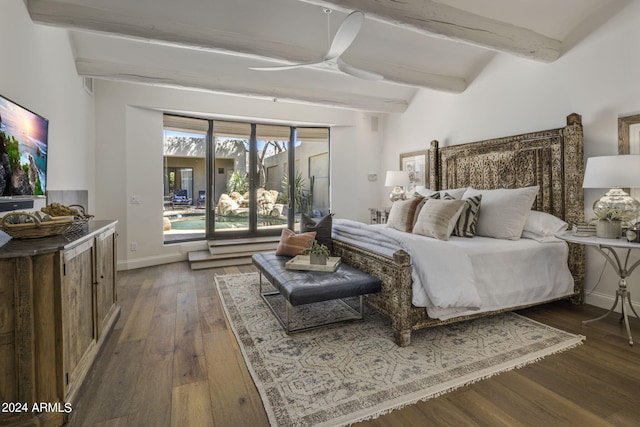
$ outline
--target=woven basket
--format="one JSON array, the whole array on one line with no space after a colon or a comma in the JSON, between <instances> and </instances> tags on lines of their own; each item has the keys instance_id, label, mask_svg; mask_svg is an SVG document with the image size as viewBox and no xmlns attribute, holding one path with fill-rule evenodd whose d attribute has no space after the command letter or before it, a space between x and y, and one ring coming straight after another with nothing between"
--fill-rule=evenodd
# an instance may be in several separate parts
<instances>
[{"instance_id":1,"label":"woven basket","mask_svg":"<svg viewBox=\"0 0 640 427\"><path fill-rule=\"evenodd\" d=\"M80 205L69 205L81 208L82 216L77 216L73 219L41 222L37 217L30 213L26 212L13 212L8 214L3 217L0 223L0 229L8 234L13 238L22 239L39 238L52 236L81 231L83 227L93 216L85 214L85 208ZM9 224L6 219L17 215L25 215L31 217L33 223L19 224Z\"/></svg>"},{"instance_id":2,"label":"woven basket","mask_svg":"<svg viewBox=\"0 0 640 427\"><path fill-rule=\"evenodd\" d=\"M77 232L82 230L83 226L91 220L94 216L86 213L86 209L82 205L76 204L72 204L67 207L74 207L79 209L81 213L81 217L77 216L70 226L66 233Z\"/></svg>"}]
</instances>

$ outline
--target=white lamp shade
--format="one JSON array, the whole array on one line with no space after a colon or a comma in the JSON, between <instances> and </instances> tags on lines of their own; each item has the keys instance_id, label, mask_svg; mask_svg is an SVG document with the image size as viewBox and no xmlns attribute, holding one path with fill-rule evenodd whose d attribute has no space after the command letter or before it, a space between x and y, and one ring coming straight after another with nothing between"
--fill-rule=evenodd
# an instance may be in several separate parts
<instances>
[{"instance_id":1,"label":"white lamp shade","mask_svg":"<svg viewBox=\"0 0 640 427\"><path fill-rule=\"evenodd\" d=\"M385 184L386 187L405 186L409 185L410 181L408 172L404 171L387 171L386 175Z\"/></svg>"},{"instance_id":2,"label":"white lamp shade","mask_svg":"<svg viewBox=\"0 0 640 427\"><path fill-rule=\"evenodd\" d=\"M640 155L617 155L613 156L606 156L592 157L587 159L583 184L583 188L601 188L605 189L626 187L631 188L640 187Z\"/></svg>"}]
</instances>

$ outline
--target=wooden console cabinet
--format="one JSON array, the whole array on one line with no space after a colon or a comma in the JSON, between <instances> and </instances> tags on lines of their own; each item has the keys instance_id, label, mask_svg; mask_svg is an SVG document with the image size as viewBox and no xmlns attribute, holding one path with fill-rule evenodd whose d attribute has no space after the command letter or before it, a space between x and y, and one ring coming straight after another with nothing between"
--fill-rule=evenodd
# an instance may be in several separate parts
<instances>
[{"instance_id":1,"label":"wooden console cabinet","mask_svg":"<svg viewBox=\"0 0 640 427\"><path fill-rule=\"evenodd\" d=\"M116 283L116 221L90 221L83 232L39 239L13 239L0 248L0 406L0 425L35 425L58 426L64 424L78 399L78 392L108 334L115 324L121 310L117 304Z\"/></svg>"}]
</instances>

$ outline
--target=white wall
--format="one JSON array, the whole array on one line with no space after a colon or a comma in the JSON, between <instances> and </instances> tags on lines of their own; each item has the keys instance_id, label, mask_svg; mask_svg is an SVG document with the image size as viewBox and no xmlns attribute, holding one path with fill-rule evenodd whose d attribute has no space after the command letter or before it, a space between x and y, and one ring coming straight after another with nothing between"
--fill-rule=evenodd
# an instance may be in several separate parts
<instances>
[{"instance_id":1,"label":"white wall","mask_svg":"<svg viewBox=\"0 0 640 427\"><path fill-rule=\"evenodd\" d=\"M382 200L379 194L379 189L384 185L384 171L381 167L381 157L384 133L381 117L374 114L356 113L354 117L353 126L336 126L331 129L331 200L332 210L337 218L347 218L369 223L370 217L369 208L376 208L381 207ZM370 182L367 177L372 173L378 176L377 181Z\"/></svg>"},{"instance_id":2,"label":"white wall","mask_svg":"<svg viewBox=\"0 0 640 427\"><path fill-rule=\"evenodd\" d=\"M501 54L496 55L494 59L462 95L453 95L424 90L417 94L406 113L389 116L386 124L383 155L383 169L396 167L400 153L428 148L431 140L436 139L444 146L564 126L566 116L574 111L582 115L584 128L585 156L617 154L617 117L640 113L640 51L640 2L632 2L625 9L555 62L550 64L542 64ZM591 250L587 250L587 301L606 308L612 304L618 279L608 266L601 283L593 293L604 262L602 257ZM599 195L599 190L585 190L585 204L589 206ZM638 275L630 280L637 302L640 282ZM591 209L586 209L587 217L591 216Z\"/></svg>"},{"instance_id":3,"label":"white wall","mask_svg":"<svg viewBox=\"0 0 640 427\"><path fill-rule=\"evenodd\" d=\"M163 190L162 183L162 112L167 111L179 111L203 117L249 119L260 121L281 121L287 123L325 125L331 125L331 203L336 216L367 222L369 215L367 208L378 205L377 183L369 183L366 175L371 172L379 173L379 158L382 145L382 129L371 131L371 115L351 111L297 104L291 104L170 88L146 86L98 80L95 84L96 102L96 181L96 215L101 218L119 219L118 265L121 270L186 259L188 251L206 249L204 242L165 245L163 241L162 222ZM132 195L138 196L140 204L130 204ZM137 242L137 251L131 251L131 242Z\"/></svg>"},{"instance_id":4,"label":"white wall","mask_svg":"<svg viewBox=\"0 0 640 427\"><path fill-rule=\"evenodd\" d=\"M2 59L0 69L0 94L49 119L47 190L89 190L90 195L88 208L91 213L95 199L93 167L94 115L93 99L83 88L82 80L76 73L70 44L65 30L33 25L22 0L5 0L0 3L0 38L2 42Z\"/></svg>"}]
</instances>

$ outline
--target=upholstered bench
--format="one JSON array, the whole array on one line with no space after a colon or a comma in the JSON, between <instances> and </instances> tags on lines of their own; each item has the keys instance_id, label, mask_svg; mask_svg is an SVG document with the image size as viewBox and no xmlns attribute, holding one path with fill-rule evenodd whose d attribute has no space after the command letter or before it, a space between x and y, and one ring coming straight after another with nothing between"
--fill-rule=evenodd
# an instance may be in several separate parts
<instances>
[{"instance_id":1,"label":"upholstered bench","mask_svg":"<svg viewBox=\"0 0 640 427\"><path fill-rule=\"evenodd\" d=\"M252 255L252 261L260 273L260 294L288 334L293 333L347 320L364 320L363 295L380 292L381 288L381 280L345 264L340 264L335 272L326 272L287 270L285 264L291 257L274 255L276 253L260 253ZM359 297L359 311L349 305L344 304L357 316L295 329L290 328L290 312L292 306L296 306L333 300L340 300L350 297ZM286 301L285 316L284 320L266 297L281 294ZM277 290L274 292L263 292L262 285L263 276ZM327 317L332 317L330 312Z\"/></svg>"}]
</instances>

